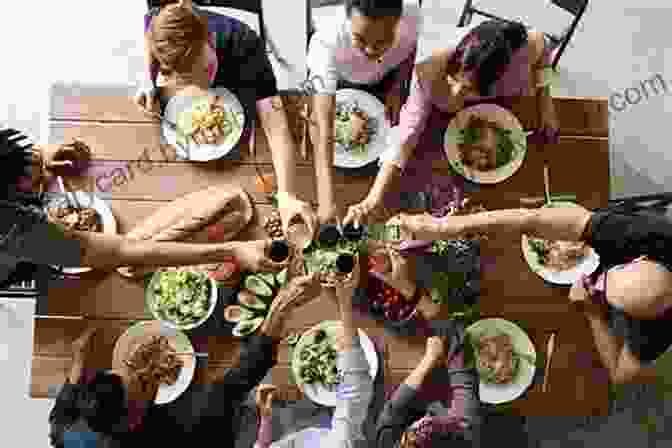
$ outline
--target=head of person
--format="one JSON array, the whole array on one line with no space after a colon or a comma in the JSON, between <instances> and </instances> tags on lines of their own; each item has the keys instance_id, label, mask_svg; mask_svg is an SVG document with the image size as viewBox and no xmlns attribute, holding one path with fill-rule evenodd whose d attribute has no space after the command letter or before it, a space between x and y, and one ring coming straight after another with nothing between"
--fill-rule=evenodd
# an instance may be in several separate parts
<instances>
[{"instance_id":1,"label":"head of person","mask_svg":"<svg viewBox=\"0 0 672 448\"><path fill-rule=\"evenodd\" d=\"M627 264L611 268L605 274L605 280L606 298L609 303L619 308L630 316L640 319L653 319L672 309L672 273L668 268L661 264L643 257Z\"/></svg>"},{"instance_id":2,"label":"head of person","mask_svg":"<svg viewBox=\"0 0 672 448\"><path fill-rule=\"evenodd\" d=\"M383 57L384 53L395 45L398 38L398 26L403 10L403 0L345 0L346 15L350 20L353 47L359 49L371 60L379 60Z\"/></svg>"},{"instance_id":3,"label":"head of person","mask_svg":"<svg viewBox=\"0 0 672 448\"><path fill-rule=\"evenodd\" d=\"M179 76L185 79L207 79L208 69L208 27L206 19L196 15L189 5L180 2L163 7L157 16L153 18L147 37L152 59L158 63L160 73L167 77Z\"/></svg>"},{"instance_id":4,"label":"head of person","mask_svg":"<svg viewBox=\"0 0 672 448\"><path fill-rule=\"evenodd\" d=\"M449 59L444 78L455 98L463 101L465 96L491 96L494 83L499 80L510 64L513 53L527 43L527 30L522 24L493 20L489 20L481 23L468 33L459 43Z\"/></svg>"}]
</instances>

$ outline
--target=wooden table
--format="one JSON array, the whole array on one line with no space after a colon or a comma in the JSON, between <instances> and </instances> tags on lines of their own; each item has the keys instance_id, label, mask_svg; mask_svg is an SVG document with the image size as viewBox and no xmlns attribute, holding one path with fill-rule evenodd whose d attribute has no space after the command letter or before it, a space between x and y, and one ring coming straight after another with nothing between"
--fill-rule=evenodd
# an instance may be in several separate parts
<instances>
[{"instance_id":1,"label":"wooden table","mask_svg":"<svg viewBox=\"0 0 672 448\"><path fill-rule=\"evenodd\" d=\"M255 189L255 168L247 149L243 147L238 161L223 160L206 164L177 162L170 148L161 146L158 126L139 113L124 92L58 88L53 93L50 121L52 143L76 137L82 138L93 148L96 164L103 171L97 183L86 179L72 180L72 186L96 191L107 198L119 223L119 233L126 233L158 208L181 195L216 184L238 184L251 193L260 218L272 211L267 197ZM597 357L587 324L569 308L565 288L551 288L527 268L520 251L520 240L499 239L485 243L481 252L485 261L482 285L482 314L524 322L539 353L545 351L549 330L558 332L548 391L542 394L540 386L533 386L523 398L512 403L514 410L523 415L594 415L607 413L607 376ZM46 397L49 388L61 384L71 361L70 344L86 326L97 325L103 329L97 351L101 368L107 366L115 339L133 322L149 318L144 307L142 282L126 280L113 272L92 272L77 280L54 286L49 293L47 315L82 317L74 320L38 319L36 325L31 397ZM588 207L605 206L609 196L607 100L562 98L555 101L561 126L561 142L550 154L552 191L576 194L579 202ZM514 177L496 187L482 188L473 197L490 209L519 207L518 198L543 195L542 157L535 145L530 145L526 162ZM393 385L401 382L423 356L425 340L420 336L402 338L389 335L379 323L367 318L362 324L368 334L383 338L391 354L389 366ZM327 300L319 298L291 317L287 325L294 330L305 329L323 320L337 319L337 308ZM208 343L210 354L208 370L229 367L235 358L240 343L232 337L210 336ZM373 181L372 177L348 177L336 174L336 197L344 200L340 205L345 206L363 199ZM290 383L287 345L282 344L272 378L290 398L299 392ZM316 201L312 162L300 160L297 172L305 200ZM527 130L534 126L534 99L521 97L511 108ZM256 148L258 167L262 173L272 173L270 153L262 133L257 129ZM240 238L264 238L258 218ZM432 310L426 310L437 318L446 310ZM447 174L447 168L437 168L437 174Z\"/></svg>"}]
</instances>

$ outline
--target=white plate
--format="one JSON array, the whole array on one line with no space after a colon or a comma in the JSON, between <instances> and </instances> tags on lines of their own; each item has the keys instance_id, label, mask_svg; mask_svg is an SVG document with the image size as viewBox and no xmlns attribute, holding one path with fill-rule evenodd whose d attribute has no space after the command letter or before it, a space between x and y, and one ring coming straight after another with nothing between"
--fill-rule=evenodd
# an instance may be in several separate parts
<instances>
[{"instance_id":1,"label":"white plate","mask_svg":"<svg viewBox=\"0 0 672 448\"><path fill-rule=\"evenodd\" d=\"M312 332L317 329L322 329L327 333L329 337L333 338L337 327L341 325L341 321L324 321L304 333L299 340L293 352L292 367L298 385L306 396L314 402L326 406L335 407L338 401L335 388L332 390L320 384L305 384L301 382L298 373L298 357L302 346L305 345ZM359 335L361 344L370 367L370 374L373 382L378 372L378 356L374 345L370 338L359 328Z\"/></svg>"},{"instance_id":2,"label":"white plate","mask_svg":"<svg viewBox=\"0 0 672 448\"><path fill-rule=\"evenodd\" d=\"M384 104L374 96L366 92L354 89L342 89L337 91L336 96L336 103L347 103L354 102L371 117L377 119L378 129L376 133L370 141L368 145L366 154L361 157L357 157L346 151L343 145L335 144L334 166L342 168L360 168L378 159L383 153L387 146L387 135L390 129L389 123L386 120Z\"/></svg>"},{"instance_id":3,"label":"white plate","mask_svg":"<svg viewBox=\"0 0 672 448\"><path fill-rule=\"evenodd\" d=\"M569 270L561 271L552 270L544 267L539 261L538 256L529 246L527 235L522 235L521 242L521 247L524 258L531 270L549 283L560 285L573 285L583 274L590 275L599 267L600 261L599 255L590 246L588 253L577 266ZM576 203L568 202L553 202L553 207L577 207Z\"/></svg>"},{"instance_id":4,"label":"white plate","mask_svg":"<svg viewBox=\"0 0 672 448\"><path fill-rule=\"evenodd\" d=\"M80 191L72 193L79 204L83 207L89 207L95 209L102 221L103 229L103 233L110 234L117 234L117 223L111 209L105 201L93 193ZM49 200L48 207L67 206L68 202L64 195L59 193L53 195L53 199ZM89 267L67 268L63 267L62 272L69 274L79 274L93 270Z\"/></svg>"},{"instance_id":5,"label":"white plate","mask_svg":"<svg viewBox=\"0 0 672 448\"><path fill-rule=\"evenodd\" d=\"M158 270L153 275L146 289L145 298L147 307L154 318L162 322L166 326L178 330L191 330L200 326L208 320L215 310L218 299L218 289L217 282L211 279L209 279L211 287L210 289L211 293L209 306L207 314L200 320L192 324L186 325L178 325L171 321L163 319L155 313L149 303L154 297L153 287L163 270Z\"/></svg>"},{"instance_id":6,"label":"white plate","mask_svg":"<svg viewBox=\"0 0 672 448\"><path fill-rule=\"evenodd\" d=\"M531 385L535 375L536 367L525 360L521 359L519 364L519 368L513 381L507 384L494 384L481 381L479 385L479 395L482 402L493 404L498 404L512 401L519 397ZM536 362L536 351L534 346L528 335L515 323L499 318L489 318L477 321L466 329L466 334L473 337L478 334L497 331L509 335L516 352L533 356Z\"/></svg>"},{"instance_id":7,"label":"white plate","mask_svg":"<svg viewBox=\"0 0 672 448\"><path fill-rule=\"evenodd\" d=\"M219 95L221 98L220 102L228 111L232 111L238 115L240 128L239 132L232 134L220 144L211 145L207 144L199 145L190 139L184 147L177 142L177 133L163 121L161 126L164 139L175 147L179 156L184 159L194 161L209 161L219 159L225 156L236 147L243 133L245 124L245 114L242 105L236 96L226 88L221 87L209 90L209 95ZM183 95L179 94L170 99L165 110L165 117L173 123L178 123L178 117L180 113L191 110L195 100L204 98L201 96Z\"/></svg>"},{"instance_id":8,"label":"white plate","mask_svg":"<svg viewBox=\"0 0 672 448\"><path fill-rule=\"evenodd\" d=\"M510 111L494 104L479 104L462 110L450 122L444 135L444 148L449 163L454 170L468 180L480 184L495 184L503 181L514 175L522 165L526 154L527 145L526 138L520 138L516 153L511 161L507 164L491 171L481 171L468 167L462 163L457 138L459 131L467 126L472 116L479 117L497 123L499 128L512 130L516 134L523 136L523 129L519 121Z\"/></svg>"},{"instance_id":9,"label":"white plate","mask_svg":"<svg viewBox=\"0 0 672 448\"><path fill-rule=\"evenodd\" d=\"M115 370L124 368L124 361L133 350L146 341L148 336L164 336L168 338L169 343L177 353L194 353L194 349L189 339L184 333L164 325L158 321L146 321L134 325L119 337L115 346L113 357L113 366ZM160 384L154 403L158 405L172 402L185 392L193 380L196 364L196 356L182 355L180 357L184 364L175 384L171 385Z\"/></svg>"}]
</instances>

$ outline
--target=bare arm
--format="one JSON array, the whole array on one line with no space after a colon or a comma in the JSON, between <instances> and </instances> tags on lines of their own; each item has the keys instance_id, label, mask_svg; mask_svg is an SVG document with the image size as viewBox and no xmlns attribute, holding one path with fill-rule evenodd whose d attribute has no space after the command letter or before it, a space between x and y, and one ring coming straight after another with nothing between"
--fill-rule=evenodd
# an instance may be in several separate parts
<instances>
[{"instance_id":1,"label":"bare arm","mask_svg":"<svg viewBox=\"0 0 672 448\"><path fill-rule=\"evenodd\" d=\"M278 191L290 193L296 195L298 191L296 183L296 168L297 164L296 153L296 145L292 137L284 107L281 97L277 96L272 98L262 100L257 103L257 109L260 119L261 124L269 142L277 181Z\"/></svg>"},{"instance_id":2,"label":"bare arm","mask_svg":"<svg viewBox=\"0 0 672 448\"><path fill-rule=\"evenodd\" d=\"M318 94L314 96L315 125L311 125L311 131L312 139L315 149L315 168L317 180L317 190L318 202L321 204L331 204L335 202L333 175L334 145L335 100L335 96L328 94Z\"/></svg>"},{"instance_id":3,"label":"bare arm","mask_svg":"<svg viewBox=\"0 0 672 448\"><path fill-rule=\"evenodd\" d=\"M472 215L452 217L438 225L439 230L437 238L448 238L467 233L482 233L488 235L498 235L504 233L514 236L525 234L552 240L579 241L582 237L592 215L590 211L582 207L564 207L562 208L515 209L500 210L478 213Z\"/></svg>"}]
</instances>

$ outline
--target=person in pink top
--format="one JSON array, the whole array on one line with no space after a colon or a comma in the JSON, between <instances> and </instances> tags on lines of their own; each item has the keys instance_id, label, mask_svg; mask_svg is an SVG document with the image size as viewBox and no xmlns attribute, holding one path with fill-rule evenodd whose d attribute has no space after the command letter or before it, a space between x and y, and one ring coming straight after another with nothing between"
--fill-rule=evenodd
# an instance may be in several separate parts
<instances>
[{"instance_id":1,"label":"person in pink top","mask_svg":"<svg viewBox=\"0 0 672 448\"><path fill-rule=\"evenodd\" d=\"M363 201L350 207L343 223L364 221L382 210L386 195L396 183L420 192L425 188L435 161L444 161L443 135L450 119L465 106L481 102L492 102L498 99L527 95L536 95L539 113L538 128L556 136L558 126L549 88L545 80L545 70L550 64L552 49L547 43L542 33L527 30L522 24L491 20L483 22L468 31L457 46L435 50L427 59L416 64L409 98L402 109L399 126L393 130L389 148L381 158L381 169L371 190Z\"/></svg>"},{"instance_id":2,"label":"person in pink top","mask_svg":"<svg viewBox=\"0 0 672 448\"><path fill-rule=\"evenodd\" d=\"M404 94L402 87L410 75L415 55L421 16L419 4L402 0L346 0L344 9L329 22L321 25L311 39L307 57L310 84L314 90L314 108L318 134L313 134L316 155L315 159L318 182L318 202L320 206L318 214L321 223L326 224L339 219L333 188L334 123L335 119L335 94L338 89L353 88L371 93L385 103L389 120L396 123Z\"/></svg>"}]
</instances>

